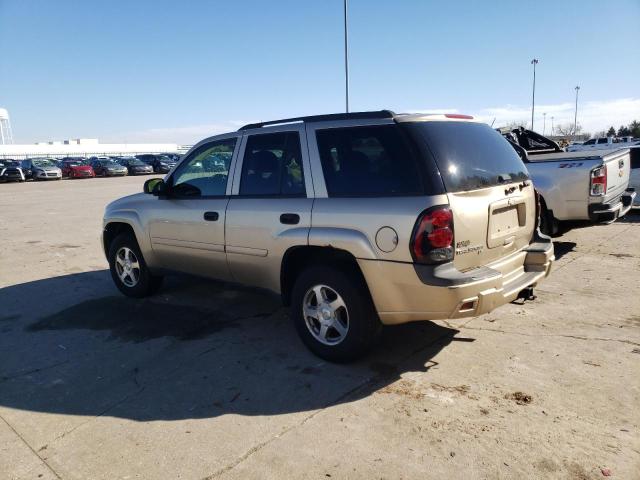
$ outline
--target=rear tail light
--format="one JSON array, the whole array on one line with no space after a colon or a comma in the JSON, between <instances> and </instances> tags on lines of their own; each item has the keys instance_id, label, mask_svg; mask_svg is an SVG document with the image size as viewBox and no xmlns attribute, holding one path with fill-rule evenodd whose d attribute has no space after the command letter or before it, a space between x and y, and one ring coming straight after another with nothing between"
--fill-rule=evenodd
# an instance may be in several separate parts
<instances>
[{"instance_id":1,"label":"rear tail light","mask_svg":"<svg viewBox=\"0 0 640 480\"><path fill-rule=\"evenodd\" d=\"M433 264L444 263L452 260L454 255L453 245L454 241L453 214L448 206L439 206L433 207L423 212L418 219L414 228L410 246L413 259L416 263Z\"/></svg>"},{"instance_id":2,"label":"rear tail light","mask_svg":"<svg viewBox=\"0 0 640 480\"><path fill-rule=\"evenodd\" d=\"M606 194L607 186L607 170L606 165L604 165L591 170L590 196L601 196Z\"/></svg>"}]
</instances>

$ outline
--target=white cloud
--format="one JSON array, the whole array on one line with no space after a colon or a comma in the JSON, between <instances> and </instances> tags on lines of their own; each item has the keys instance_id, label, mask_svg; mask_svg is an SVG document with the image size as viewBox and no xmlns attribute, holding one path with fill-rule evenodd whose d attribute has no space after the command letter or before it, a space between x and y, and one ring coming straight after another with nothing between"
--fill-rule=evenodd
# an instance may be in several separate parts
<instances>
[{"instance_id":1,"label":"white cloud","mask_svg":"<svg viewBox=\"0 0 640 480\"><path fill-rule=\"evenodd\" d=\"M105 136L100 139L103 143L114 142L166 143L193 144L209 136L236 130L241 126L252 121L229 120L215 123L177 127L162 127ZM640 120L640 98L625 98L611 100L578 102L578 123L582 125L584 131L593 133L613 126L617 129L621 125L626 125L635 120ZM513 105L507 104L502 106L488 107L475 111L463 108L443 108L409 109L404 111L419 113L461 113L470 114L483 121L498 127L511 122L520 122L524 125L529 125L531 117L530 105ZM552 116L554 125L573 123L575 104L570 102L557 104L536 104L535 130L542 132L543 122L543 113L546 112L546 134L550 133Z\"/></svg>"},{"instance_id":2,"label":"white cloud","mask_svg":"<svg viewBox=\"0 0 640 480\"><path fill-rule=\"evenodd\" d=\"M99 140L103 143L115 142L118 143L125 141L129 143L174 143L187 145L196 143L204 138L218 134L230 132L236 130L243 125L252 122L231 120L231 121L208 124L186 126L182 127L162 127L105 136Z\"/></svg>"},{"instance_id":3,"label":"white cloud","mask_svg":"<svg viewBox=\"0 0 640 480\"><path fill-rule=\"evenodd\" d=\"M578 103L578 122L586 132L593 132L605 130L612 126L617 129L620 125L626 125L635 120L640 120L640 98L625 98L603 101L587 101ZM417 112L460 113L470 114L479 119L490 124L493 122L495 127L499 127L511 122L520 122L524 125L530 125L531 117L531 106L513 105L508 104L503 106L485 108L475 111L454 108L417 110ZM535 130L542 131L543 125L543 113L546 113L546 132L550 133L552 116L554 125L573 123L575 104L569 102L558 104L537 104L535 110Z\"/></svg>"}]
</instances>

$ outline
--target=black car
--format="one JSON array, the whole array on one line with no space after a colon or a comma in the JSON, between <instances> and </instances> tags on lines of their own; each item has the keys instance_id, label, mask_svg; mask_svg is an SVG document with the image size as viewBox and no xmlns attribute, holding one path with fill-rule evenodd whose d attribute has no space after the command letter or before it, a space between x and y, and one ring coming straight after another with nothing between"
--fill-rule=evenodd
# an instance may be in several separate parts
<instances>
[{"instance_id":1,"label":"black car","mask_svg":"<svg viewBox=\"0 0 640 480\"><path fill-rule=\"evenodd\" d=\"M153 174L153 167L143 162L139 159L135 157L119 157L117 162L126 167L129 175Z\"/></svg>"},{"instance_id":2,"label":"black car","mask_svg":"<svg viewBox=\"0 0 640 480\"><path fill-rule=\"evenodd\" d=\"M6 182L15 181L24 182L26 178L21 167L21 163L19 161L11 160L0 160L0 181Z\"/></svg>"},{"instance_id":3,"label":"black car","mask_svg":"<svg viewBox=\"0 0 640 480\"><path fill-rule=\"evenodd\" d=\"M171 154L141 154L136 156L136 158L149 165L153 167L154 172L159 173L167 173L176 165L177 161L173 158Z\"/></svg>"}]
</instances>

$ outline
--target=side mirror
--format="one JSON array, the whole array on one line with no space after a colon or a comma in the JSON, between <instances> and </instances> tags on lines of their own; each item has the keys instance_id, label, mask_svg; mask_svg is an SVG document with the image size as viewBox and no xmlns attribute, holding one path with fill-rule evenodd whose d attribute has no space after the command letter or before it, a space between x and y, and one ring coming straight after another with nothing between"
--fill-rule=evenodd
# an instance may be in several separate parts
<instances>
[{"instance_id":1,"label":"side mirror","mask_svg":"<svg viewBox=\"0 0 640 480\"><path fill-rule=\"evenodd\" d=\"M167 193L167 186L162 178L152 178L145 181L143 189L144 193L149 194L156 196L165 196Z\"/></svg>"}]
</instances>

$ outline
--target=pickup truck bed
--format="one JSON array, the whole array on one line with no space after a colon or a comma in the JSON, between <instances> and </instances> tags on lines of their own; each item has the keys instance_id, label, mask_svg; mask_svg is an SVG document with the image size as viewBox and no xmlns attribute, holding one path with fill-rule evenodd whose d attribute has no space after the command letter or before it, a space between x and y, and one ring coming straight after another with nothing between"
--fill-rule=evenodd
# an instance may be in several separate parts
<instances>
[{"instance_id":1,"label":"pickup truck bed","mask_svg":"<svg viewBox=\"0 0 640 480\"><path fill-rule=\"evenodd\" d=\"M627 191L630 172L630 159L628 149L581 152L560 152L544 154L529 155L527 167L532 177L536 188L543 198L547 208L556 220L587 220L608 222L613 221L627 213L633 200L633 195ZM602 165L606 165L606 189L604 195L591 195L590 190L592 172Z\"/></svg>"}]
</instances>

